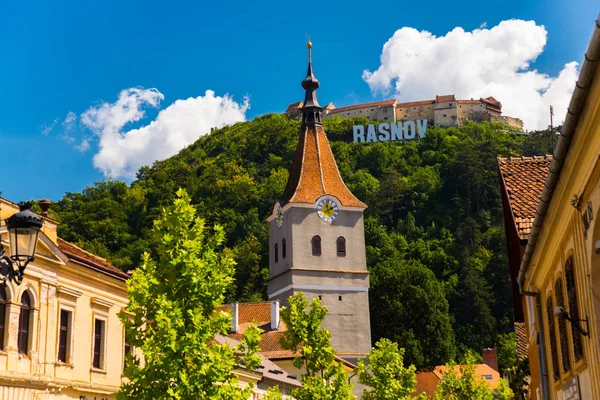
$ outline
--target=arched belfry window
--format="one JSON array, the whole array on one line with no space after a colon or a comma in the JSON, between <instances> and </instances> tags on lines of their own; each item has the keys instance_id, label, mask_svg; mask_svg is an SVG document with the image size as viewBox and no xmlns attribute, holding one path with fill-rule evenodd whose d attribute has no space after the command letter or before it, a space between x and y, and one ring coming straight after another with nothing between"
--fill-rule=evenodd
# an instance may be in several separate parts
<instances>
[{"instance_id":1,"label":"arched belfry window","mask_svg":"<svg viewBox=\"0 0 600 400\"><path fill-rule=\"evenodd\" d=\"M24 292L21 297L21 307L19 320L18 337L18 347L19 353L24 354L28 354L29 336L30 318L32 305L30 296L28 292Z\"/></svg>"},{"instance_id":2,"label":"arched belfry window","mask_svg":"<svg viewBox=\"0 0 600 400\"><path fill-rule=\"evenodd\" d=\"M570 257L567 261L565 269L565 279L567 290L568 310L571 317L575 320L579 320L579 314L574 272L573 257ZM583 359L583 344L581 332L575 327L575 324L571 324L571 330L575 362Z\"/></svg>"},{"instance_id":3,"label":"arched belfry window","mask_svg":"<svg viewBox=\"0 0 600 400\"><path fill-rule=\"evenodd\" d=\"M287 254L285 253L287 253L286 248L286 240L284 239L282 239L282 259L285 259Z\"/></svg>"},{"instance_id":4,"label":"arched belfry window","mask_svg":"<svg viewBox=\"0 0 600 400\"><path fill-rule=\"evenodd\" d=\"M6 291L3 285L0 288L0 350L4 349L5 326L6 322L6 308L7 298Z\"/></svg>"},{"instance_id":5,"label":"arched belfry window","mask_svg":"<svg viewBox=\"0 0 600 400\"><path fill-rule=\"evenodd\" d=\"M340 236L337 240L336 242L337 254L338 257L345 257L346 255L346 241L344 237Z\"/></svg>"},{"instance_id":6,"label":"arched belfry window","mask_svg":"<svg viewBox=\"0 0 600 400\"><path fill-rule=\"evenodd\" d=\"M274 255L275 263L279 262L278 261L278 245L279 244L275 243L274 248Z\"/></svg>"},{"instance_id":7,"label":"arched belfry window","mask_svg":"<svg viewBox=\"0 0 600 400\"><path fill-rule=\"evenodd\" d=\"M321 240L320 236L316 235L312 238L311 242L312 248L312 255L315 256L321 256Z\"/></svg>"},{"instance_id":8,"label":"arched belfry window","mask_svg":"<svg viewBox=\"0 0 600 400\"><path fill-rule=\"evenodd\" d=\"M562 371L566 372L570 370L570 366L569 347L567 335L566 322L565 318L558 318L559 332L560 349L561 351ZM556 283L555 290L556 306L565 308L562 284L562 280L559 278Z\"/></svg>"}]
</instances>

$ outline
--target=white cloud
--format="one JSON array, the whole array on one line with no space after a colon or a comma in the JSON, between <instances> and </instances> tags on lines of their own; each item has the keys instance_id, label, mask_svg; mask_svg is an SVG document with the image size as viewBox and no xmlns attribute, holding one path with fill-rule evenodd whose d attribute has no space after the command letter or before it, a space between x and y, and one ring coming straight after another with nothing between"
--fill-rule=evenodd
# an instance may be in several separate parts
<instances>
[{"instance_id":1,"label":"white cloud","mask_svg":"<svg viewBox=\"0 0 600 400\"><path fill-rule=\"evenodd\" d=\"M534 21L506 20L489 29L484 28L466 32L459 26L443 36L437 37L428 32L405 27L396 31L383 47L379 68L373 72L365 70L362 76L373 92L385 94L393 93L399 100L408 101L432 98L436 95L451 94L464 99L493 96L503 104L503 115L521 118L527 129L541 129L549 125L549 106L553 104L555 112L555 124L562 123L578 75L577 62L567 63L557 77L551 77L529 67L542 52L547 42L547 33L544 27L537 25Z\"/></svg>"},{"instance_id":2,"label":"white cloud","mask_svg":"<svg viewBox=\"0 0 600 400\"><path fill-rule=\"evenodd\" d=\"M250 105L247 98L241 103L237 103L229 96L216 96L213 91L207 90L204 96L179 100L159 112L156 118L148 124L136 129L123 129L127 124L141 120L145 117L144 107L158 107L164 96L156 89L130 88L120 92L118 99L115 103L103 102L96 106L92 106L80 116L81 123L88 128L97 136L99 149L93 160L94 166L106 176L133 178L140 167L170 157L205 134L209 133L211 128L223 126L245 120L245 114ZM86 137L78 147L81 152L90 148L90 140Z\"/></svg>"},{"instance_id":3,"label":"white cloud","mask_svg":"<svg viewBox=\"0 0 600 400\"><path fill-rule=\"evenodd\" d=\"M62 123L63 125L70 129L73 125L77 119L77 115L73 112L71 111L70 110Z\"/></svg>"},{"instance_id":4,"label":"white cloud","mask_svg":"<svg viewBox=\"0 0 600 400\"><path fill-rule=\"evenodd\" d=\"M51 133L58 122L60 118L56 118L56 119L51 122L53 123L47 124L43 124L41 128L41 131L42 135L46 136L50 134Z\"/></svg>"}]
</instances>

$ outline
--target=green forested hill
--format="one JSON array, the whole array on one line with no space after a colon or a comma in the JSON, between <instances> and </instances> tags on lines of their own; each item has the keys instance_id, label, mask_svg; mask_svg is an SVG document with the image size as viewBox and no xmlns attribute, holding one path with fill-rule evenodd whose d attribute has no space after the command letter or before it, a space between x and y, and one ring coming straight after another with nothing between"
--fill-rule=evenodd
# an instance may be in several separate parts
<instances>
[{"instance_id":1,"label":"green forested hill","mask_svg":"<svg viewBox=\"0 0 600 400\"><path fill-rule=\"evenodd\" d=\"M445 129L432 127L421 141L370 144L350 143L352 125L370 123L365 118L325 120L325 128L344 180L357 197L368 204L365 216L368 266L371 272L370 304L373 339L388 337L406 348L406 361L421 367L447 362L470 348L479 353L481 348L496 345L500 334L512 331L509 281L496 161L497 156L542 154L550 150L548 133L525 137L507 132L504 126L484 123ZM80 193L69 193L52 208L60 223L60 236L108 259L124 270L135 268L143 251L152 251L151 225L164 205L170 203L179 187L185 188L209 223L218 223L226 227L228 249L234 252L237 262L236 286L231 289L230 300L249 301L265 299L268 274L268 228L264 220L286 185L300 126L283 115L266 115L249 122L240 123L213 132L169 159L141 169L131 186L115 180L99 182Z\"/></svg>"}]
</instances>

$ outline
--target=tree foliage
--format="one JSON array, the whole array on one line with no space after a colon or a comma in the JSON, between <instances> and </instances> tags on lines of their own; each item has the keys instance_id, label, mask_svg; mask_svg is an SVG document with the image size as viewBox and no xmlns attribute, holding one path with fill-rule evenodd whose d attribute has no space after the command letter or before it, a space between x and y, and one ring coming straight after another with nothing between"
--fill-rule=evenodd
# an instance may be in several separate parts
<instances>
[{"instance_id":1,"label":"tree foliage","mask_svg":"<svg viewBox=\"0 0 600 400\"><path fill-rule=\"evenodd\" d=\"M490 389L487 382L482 378L476 374L476 367L472 360L457 366L450 364L446 366L446 370L438 384L434 399L439 400L513 400L513 393L504 379L500 379L498 387Z\"/></svg>"},{"instance_id":2,"label":"tree foliage","mask_svg":"<svg viewBox=\"0 0 600 400\"><path fill-rule=\"evenodd\" d=\"M241 344L233 348L216 340L216 335L226 335L231 323L231 314L216 311L233 279L234 262L227 252L220 252L219 248L224 239L224 230L216 224L212 232L207 229L203 219L198 218L187 193L180 189L173 205L166 208L155 222L153 231L156 242L156 258L144 254L142 264L133 274L127 285L129 302L125 312L120 314L128 341L132 347L141 351L143 358L129 355L124 374L127 379L121 387L117 397L124 399L249 399L251 388L241 389L234 371L240 365L252 371L261 363L258 355L259 329L253 326L247 330Z\"/></svg>"},{"instance_id":3,"label":"tree foliage","mask_svg":"<svg viewBox=\"0 0 600 400\"><path fill-rule=\"evenodd\" d=\"M358 361L357 374L359 379L359 383L366 385L370 389L365 389L362 396L363 400L397 400L426 399L425 395L414 396L416 389L416 369L414 365L405 368L403 358L405 350L398 347L398 344L386 339L381 339L371 351L367 357L367 364L362 359Z\"/></svg>"},{"instance_id":4,"label":"tree foliage","mask_svg":"<svg viewBox=\"0 0 600 400\"><path fill-rule=\"evenodd\" d=\"M352 395L352 385L342 363L336 360L336 351L331 346L330 338L332 334L321 326L328 310L317 297L313 300L309 309L307 300L302 293L298 293L288 298L289 306L281 308L281 318L287 329L279 342L284 350L290 350L296 355L293 361L293 366L302 371L302 387L292 390L292 398L299 400L348 400L356 398Z\"/></svg>"},{"instance_id":5,"label":"tree foliage","mask_svg":"<svg viewBox=\"0 0 600 400\"><path fill-rule=\"evenodd\" d=\"M376 316L387 306L385 318L394 322L371 317L373 339L391 338L407 349L404 360L420 368L450 361L454 355L470 348L478 352L484 347L495 347L499 334L512 331L512 309L496 158L548 152L548 133L524 137L510 132L502 125L483 122L448 128L430 127L424 139L402 143L352 143L352 125L373 122L359 117L352 119L331 118L323 122L341 173L351 190L370 207L364 212L367 259L373 285L370 294L371 315ZM152 221L160 216L163 208L172 202L179 187L186 188L198 213L210 224L220 223L226 233L224 243L236 260L235 280L226 293L226 301L253 301L265 299L268 274L268 227L264 220L285 188L301 124L282 115L264 115L253 120L229 126L202 137L173 157L141 168L131 185L116 181L99 182L80 193L69 193L52 208L59 222L60 236L108 259L124 271L141 264L144 251L156 258L158 250L152 237ZM398 288L405 298L413 291L434 307L428 310L411 301L407 306L419 312L424 320L441 322L420 328L400 304L384 294L385 287ZM399 283L399 277L409 277L410 286L404 290ZM406 270L415 271L418 277L412 278ZM394 280L389 285L379 274ZM454 334L448 334L448 323ZM421 292L418 281L425 285Z\"/></svg>"}]
</instances>

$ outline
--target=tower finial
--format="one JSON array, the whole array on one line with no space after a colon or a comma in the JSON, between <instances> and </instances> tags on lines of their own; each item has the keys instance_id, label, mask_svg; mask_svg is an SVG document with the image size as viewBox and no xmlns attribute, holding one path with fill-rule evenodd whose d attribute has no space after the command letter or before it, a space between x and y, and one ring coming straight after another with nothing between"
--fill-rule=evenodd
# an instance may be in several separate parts
<instances>
[{"instance_id":1,"label":"tower finial","mask_svg":"<svg viewBox=\"0 0 600 400\"><path fill-rule=\"evenodd\" d=\"M310 39L310 35L308 35L307 47L308 51L308 69L307 74L301 85L305 90L305 98L302 110L303 114L303 123L308 124L321 123L322 115L322 109L317 100L316 89L320 86L319 82L314 75L312 67L312 57L311 50L313 45Z\"/></svg>"}]
</instances>

